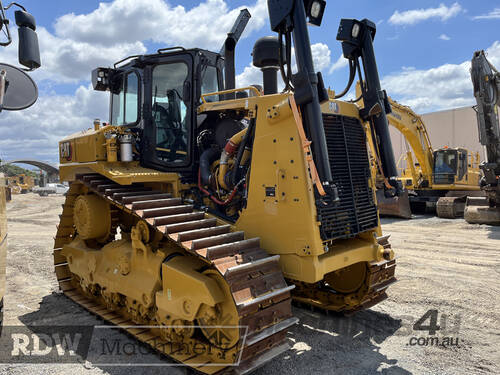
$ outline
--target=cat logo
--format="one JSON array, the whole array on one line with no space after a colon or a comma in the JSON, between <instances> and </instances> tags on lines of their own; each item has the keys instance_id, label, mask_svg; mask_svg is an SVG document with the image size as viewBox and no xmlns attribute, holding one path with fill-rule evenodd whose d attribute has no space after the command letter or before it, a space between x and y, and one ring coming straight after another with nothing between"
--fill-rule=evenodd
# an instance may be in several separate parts
<instances>
[{"instance_id":1,"label":"cat logo","mask_svg":"<svg viewBox=\"0 0 500 375\"><path fill-rule=\"evenodd\" d=\"M329 109L330 111L335 113L339 113L340 109L338 103L336 102L331 102L333 101L329 102Z\"/></svg>"},{"instance_id":2,"label":"cat logo","mask_svg":"<svg viewBox=\"0 0 500 375\"><path fill-rule=\"evenodd\" d=\"M72 148L70 142L63 142L61 143L60 144L60 156L61 160L66 159L64 160L71 161L72 157Z\"/></svg>"}]
</instances>

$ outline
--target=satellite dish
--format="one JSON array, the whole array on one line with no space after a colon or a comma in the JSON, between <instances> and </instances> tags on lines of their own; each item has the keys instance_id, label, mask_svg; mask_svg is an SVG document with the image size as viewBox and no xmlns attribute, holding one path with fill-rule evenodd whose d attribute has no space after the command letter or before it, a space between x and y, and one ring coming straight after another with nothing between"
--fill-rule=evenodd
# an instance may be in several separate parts
<instances>
[{"instance_id":1,"label":"satellite dish","mask_svg":"<svg viewBox=\"0 0 500 375\"><path fill-rule=\"evenodd\" d=\"M38 89L32 78L20 69L8 64L0 63L0 110L23 110L33 105L36 101L38 97Z\"/></svg>"}]
</instances>

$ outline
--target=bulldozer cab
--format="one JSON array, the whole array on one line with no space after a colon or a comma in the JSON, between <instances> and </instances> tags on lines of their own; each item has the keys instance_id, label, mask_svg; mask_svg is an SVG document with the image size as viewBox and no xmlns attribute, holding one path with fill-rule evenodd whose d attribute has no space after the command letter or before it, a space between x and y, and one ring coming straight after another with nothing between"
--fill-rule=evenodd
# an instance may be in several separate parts
<instances>
[{"instance_id":1,"label":"bulldozer cab","mask_svg":"<svg viewBox=\"0 0 500 375\"><path fill-rule=\"evenodd\" d=\"M468 152L464 149L452 149L445 148L434 151L433 182L435 184L452 184L463 179L467 175L468 167Z\"/></svg>"},{"instance_id":2,"label":"bulldozer cab","mask_svg":"<svg viewBox=\"0 0 500 375\"><path fill-rule=\"evenodd\" d=\"M126 64L112 69L99 68L94 71L93 78L94 89L104 91L109 88L111 92L110 115L110 124L120 126L126 126L139 135L140 142L135 146L140 149L141 165L163 171L188 172L193 170L195 158L193 152L196 140L198 119L196 109L201 102L200 95L223 90L222 60L219 54L203 50L195 49L187 50L181 47L159 50L157 54L144 56L131 56ZM218 95L208 97L207 101L219 101Z\"/></svg>"}]
</instances>

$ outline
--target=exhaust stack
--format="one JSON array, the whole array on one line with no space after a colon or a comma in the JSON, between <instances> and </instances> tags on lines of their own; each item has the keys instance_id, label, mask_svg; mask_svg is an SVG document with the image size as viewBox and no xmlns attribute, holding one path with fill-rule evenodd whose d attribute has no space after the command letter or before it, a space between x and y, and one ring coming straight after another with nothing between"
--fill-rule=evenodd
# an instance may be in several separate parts
<instances>
[{"instance_id":1,"label":"exhaust stack","mask_svg":"<svg viewBox=\"0 0 500 375\"><path fill-rule=\"evenodd\" d=\"M225 63L224 73L225 75L224 79L225 83L225 90L235 89L235 48L251 16L250 12L246 9L242 9L240 13L226 39L220 52L221 56L224 57ZM234 99L235 97L235 93L225 94L225 100Z\"/></svg>"}]
</instances>

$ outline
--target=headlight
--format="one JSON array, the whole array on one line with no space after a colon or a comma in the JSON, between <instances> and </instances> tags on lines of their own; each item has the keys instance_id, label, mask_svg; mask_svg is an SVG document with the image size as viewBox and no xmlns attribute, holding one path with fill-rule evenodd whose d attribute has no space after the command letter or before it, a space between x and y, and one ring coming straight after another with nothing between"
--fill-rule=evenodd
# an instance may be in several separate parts
<instances>
[{"instance_id":1,"label":"headlight","mask_svg":"<svg viewBox=\"0 0 500 375\"><path fill-rule=\"evenodd\" d=\"M326 5L326 1L324 0L310 0L304 4L306 4L306 13L308 18L308 22L313 25L318 26L320 26L322 21L323 16Z\"/></svg>"},{"instance_id":2,"label":"headlight","mask_svg":"<svg viewBox=\"0 0 500 375\"><path fill-rule=\"evenodd\" d=\"M317 1L313 1L312 5L311 6L311 16L314 18L318 18L318 17L320 14L322 8L320 3Z\"/></svg>"},{"instance_id":3,"label":"headlight","mask_svg":"<svg viewBox=\"0 0 500 375\"><path fill-rule=\"evenodd\" d=\"M352 28L352 37L356 39L359 35L360 29L360 25L357 23L355 23Z\"/></svg>"}]
</instances>

